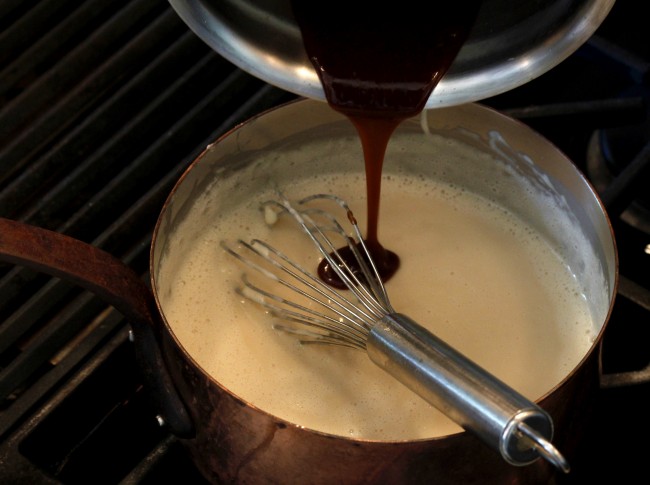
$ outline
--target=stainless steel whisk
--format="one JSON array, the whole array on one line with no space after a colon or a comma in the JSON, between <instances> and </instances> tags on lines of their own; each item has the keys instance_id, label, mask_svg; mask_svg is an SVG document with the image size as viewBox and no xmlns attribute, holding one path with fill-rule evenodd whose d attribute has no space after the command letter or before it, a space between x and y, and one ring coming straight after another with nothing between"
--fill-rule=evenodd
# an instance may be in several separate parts
<instances>
[{"instance_id":1,"label":"stainless steel whisk","mask_svg":"<svg viewBox=\"0 0 650 485\"><path fill-rule=\"evenodd\" d=\"M568 462L551 442L553 431L552 419L544 410L465 357L404 314L395 311L364 241L355 217L346 202L334 195L317 194L293 203L281 196L264 204L266 211L275 207L274 215L289 214L311 240L318 251L349 290L349 294L337 290L322 282L320 278L275 248L257 238L248 243L239 239L239 252L222 242L222 247L229 253L276 284L288 289L291 294L302 297L306 303L302 304L256 285L244 274L240 294L264 307L273 316L285 322L274 327L295 335L303 342L341 345L364 350L372 361L468 431L474 433L512 465L528 465L541 456L566 474L569 470ZM326 200L344 212L353 232L349 235L332 213L309 205L315 200ZM341 238L351 251L361 272L353 271L338 252L332 237Z\"/></svg>"}]
</instances>

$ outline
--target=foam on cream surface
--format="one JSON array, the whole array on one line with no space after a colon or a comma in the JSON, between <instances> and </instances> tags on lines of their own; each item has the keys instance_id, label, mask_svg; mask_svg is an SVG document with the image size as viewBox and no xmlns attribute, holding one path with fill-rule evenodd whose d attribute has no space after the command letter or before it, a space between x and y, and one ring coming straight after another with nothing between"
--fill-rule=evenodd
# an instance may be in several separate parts
<instances>
[{"instance_id":1,"label":"foam on cream surface","mask_svg":"<svg viewBox=\"0 0 650 485\"><path fill-rule=\"evenodd\" d=\"M391 304L528 397L535 400L547 392L578 364L597 336L580 287L565 263L536 231L499 206L454 185L414 175L389 173L383 181L379 231L380 242L401 256L402 266L387 286ZM267 196L257 191L208 223L199 218L189 237L175 245L182 247L175 257L161 266L159 295L166 318L177 338L202 368L238 396L264 410L299 425L330 433L363 438L392 440L426 438L460 431L459 427L374 365L363 352L326 346L302 346L291 337L271 329L271 320L258 307L235 294L243 269L219 247L220 241L260 237L315 271L319 259L311 243L285 218L268 227L258 205ZM283 188L290 198L321 192L332 192L347 200L365 229L365 183L362 175L327 174L301 179Z\"/></svg>"}]
</instances>

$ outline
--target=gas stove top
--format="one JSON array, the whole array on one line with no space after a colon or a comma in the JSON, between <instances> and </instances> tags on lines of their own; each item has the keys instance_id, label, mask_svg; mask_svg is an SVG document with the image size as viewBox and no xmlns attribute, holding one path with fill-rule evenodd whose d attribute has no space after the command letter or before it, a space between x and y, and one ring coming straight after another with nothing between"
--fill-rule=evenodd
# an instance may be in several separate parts
<instances>
[{"instance_id":1,"label":"gas stove top","mask_svg":"<svg viewBox=\"0 0 650 485\"><path fill-rule=\"evenodd\" d=\"M67 234L93 244L122 259L146 279L151 231L165 198L183 171L208 143L250 116L294 98L230 65L194 36L166 3L152 0L85 1L55 0L7 0L0 7L0 216L19 220ZM176 438L158 425L143 388L124 318L94 296L67 283L3 263L0 267L0 483L60 484L205 483ZM603 368L608 373L642 369L650 363L650 215L649 125L648 108L650 41L639 1L619 0L593 39L549 73L515 90L482 102L532 126L566 153L595 185L610 215L618 244L621 275L619 292L604 343ZM557 483L584 483L614 472L621 478L642 476L648 447L642 440L650 429L644 410L650 405L650 384L602 389L571 474L556 478Z\"/></svg>"}]
</instances>

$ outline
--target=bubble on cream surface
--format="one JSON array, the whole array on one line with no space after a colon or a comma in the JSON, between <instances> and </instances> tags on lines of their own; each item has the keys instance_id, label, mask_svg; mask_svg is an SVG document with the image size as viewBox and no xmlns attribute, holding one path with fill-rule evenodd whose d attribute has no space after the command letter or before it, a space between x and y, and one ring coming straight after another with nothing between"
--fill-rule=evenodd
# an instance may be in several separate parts
<instances>
[{"instance_id":1,"label":"bubble on cream surface","mask_svg":"<svg viewBox=\"0 0 650 485\"><path fill-rule=\"evenodd\" d=\"M268 178L260 177L265 168L262 162L243 171L242 179L223 182L214 192L240 195L233 197L206 194L175 232L185 234L169 241L170 249L161 263L158 292L164 314L178 340L201 367L232 392L265 411L302 426L338 435L387 440L428 438L460 431L459 427L373 364L363 352L329 346L301 345L293 338L271 329L272 319L235 292L244 268L221 250L220 241L257 238L271 243L315 272L320 257L306 237L283 217L270 227L259 209L260 202L272 196L271 179L292 199L321 192L337 194L349 202L363 230L365 226L365 182L359 167L337 170L326 165L304 169L288 182L267 168ZM582 290L567 264L539 232L497 203L471 191L445 176L430 176L403 164L387 168L382 187L379 232L380 243L401 255L402 267L386 286L394 309L407 315L531 399L537 399L554 387L577 365L598 335ZM358 156L353 139L331 141L327 146L298 148L283 155L286 166L313 153ZM490 157L456 148L456 158L481 157L492 164ZM449 164L436 171L455 170ZM213 214L207 221L202 212Z\"/></svg>"}]
</instances>

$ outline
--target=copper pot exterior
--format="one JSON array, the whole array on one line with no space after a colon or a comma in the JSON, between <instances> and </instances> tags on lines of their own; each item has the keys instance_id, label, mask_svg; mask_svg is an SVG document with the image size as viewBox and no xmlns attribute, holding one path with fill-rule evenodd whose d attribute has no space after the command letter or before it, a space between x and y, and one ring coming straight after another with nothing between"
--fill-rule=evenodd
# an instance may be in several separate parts
<instances>
[{"instance_id":1,"label":"copper pot exterior","mask_svg":"<svg viewBox=\"0 0 650 485\"><path fill-rule=\"evenodd\" d=\"M333 436L305 429L270 415L244 402L225 389L199 367L176 339L167 324L161 330L163 352L171 374L195 424L196 436L183 441L205 478L215 483L350 484L374 483L497 484L537 484L550 482L556 471L542 459L526 467L516 467L508 464L495 452L466 432L435 439L398 442L365 441ZM539 403L553 416L556 432L553 441L570 462L589 416L589 408L599 387L599 366L601 341L606 323L605 319L596 342L582 361L558 387L550 391ZM588 217L602 218L606 222L596 229L594 238L603 241L607 261L602 264L609 275L610 312L617 281L617 262L611 228L600 204L596 202L587 208ZM198 170L189 183L180 182L169 200L190 198L189 191L201 192L197 182L213 175L211 169L196 163L185 173ZM154 293L156 269L165 235L159 219L152 249L152 273ZM548 150L548 142L534 138L523 140L535 149ZM473 112L470 106L471 123L485 124L482 111ZM577 199L594 197L585 183ZM516 134L520 128L517 122L510 133L509 121L503 128L505 134ZM280 124L263 125L262 135L272 137L267 131L270 125L275 129ZM166 207L160 219L165 219L165 212L179 213L179 209ZM566 167L551 167L551 171L560 170L552 176L561 176ZM302 101L293 104L300 113L300 103L313 101ZM460 118L465 117L464 108L460 108ZM450 117L456 116L456 111L450 111ZM228 135L217 142L228 141ZM230 148L224 150L226 159ZM179 205L185 210L184 200Z\"/></svg>"},{"instance_id":2,"label":"copper pot exterior","mask_svg":"<svg viewBox=\"0 0 650 485\"><path fill-rule=\"evenodd\" d=\"M471 435L465 432L438 439L406 442L380 442L352 440L311 431L280 420L241 401L210 378L185 353L169 333L165 332L163 349L172 375L197 427L196 436L184 442L194 461L204 476L213 483L264 484L449 484L540 484L549 482L555 472L545 461L539 460L530 466L516 467L506 464L502 458ZM552 415L558 431L555 442L570 461L588 416L585 406L567 406L566 402L591 403L598 386L598 352L594 351L562 386L540 403Z\"/></svg>"}]
</instances>

